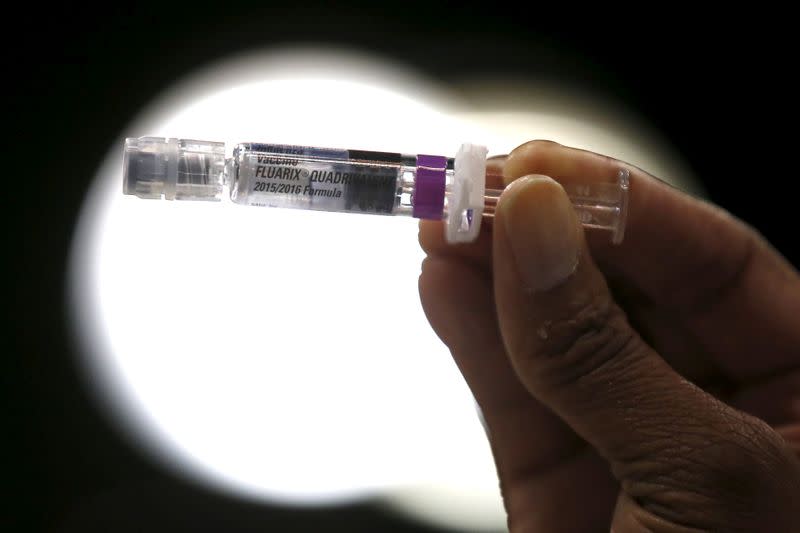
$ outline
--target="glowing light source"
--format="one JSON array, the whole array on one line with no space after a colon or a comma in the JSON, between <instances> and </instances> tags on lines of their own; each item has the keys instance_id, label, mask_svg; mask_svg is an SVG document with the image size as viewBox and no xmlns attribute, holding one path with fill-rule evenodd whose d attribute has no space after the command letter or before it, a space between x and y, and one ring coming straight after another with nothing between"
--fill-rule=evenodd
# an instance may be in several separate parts
<instances>
[{"instance_id":1,"label":"glowing light source","mask_svg":"<svg viewBox=\"0 0 800 533\"><path fill-rule=\"evenodd\" d=\"M87 375L122 426L170 467L244 495L298 503L332 502L382 493L398 507L440 523L487 528L505 525L490 451L467 388L447 352L429 328L418 302L417 276L421 259L414 220L219 205L144 201L121 195L121 149L124 136L156 135L228 141L269 141L290 144L452 154L464 140L487 143L493 153L504 153L528 138L545 137L576 145L590 144L598 132L569 118L529 110L512 116L471 111L467 104L407 71L342 52L288 51L237 58L197 74L162 96L111 144L86 204L73 249L73 301L87 356ZM632 145L632 140L604 130L608 154ZM444 501L461 521L433 509L431 502Z\"/></svg>"}]
</instances>

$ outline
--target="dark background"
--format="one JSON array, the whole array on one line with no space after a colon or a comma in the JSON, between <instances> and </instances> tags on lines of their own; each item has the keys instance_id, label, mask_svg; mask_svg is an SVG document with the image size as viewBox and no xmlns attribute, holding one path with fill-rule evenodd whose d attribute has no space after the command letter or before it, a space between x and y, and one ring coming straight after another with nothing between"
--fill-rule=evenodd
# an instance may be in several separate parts
<instances>
[{"instance_id":1,"label":"dark background","mask_svg":"<svg viewBox=\"0 0 800 533\"><path fill-rule=\"evenodd\" d=\"M619 13L588 12L579 7L506 6L499 3L462 2L450 4L386 3L377 8L345 3L328 6L302 2L240 7L229 1L208 7L182 2L128 6L121 2L93 8L54 8L31 4L5 16L4 61L6 160L10 165L5 194L11 290L8 294L11 335L3 388L8 396L4 440L13 444L4 485L12 493L0 525L2 531L433 531L385 513L369 503L352 507L298 511L242 502L172 477L126 443L98 412L80 381L65 315L65 260L80 202L111 139L155 93L203 63L248 48L274 44L344 44L401 61L444 83L461 79L463 73L558 79L621 100L660 130L687 160L713 200L756 227L797 265L798 247L793 231L794 201L783 189L794 182L796 151L790 148L796 92L788 80L791 32L780 13L732 12L705 17L670 5L649 4Z\"/></svg>"}]
</instances>

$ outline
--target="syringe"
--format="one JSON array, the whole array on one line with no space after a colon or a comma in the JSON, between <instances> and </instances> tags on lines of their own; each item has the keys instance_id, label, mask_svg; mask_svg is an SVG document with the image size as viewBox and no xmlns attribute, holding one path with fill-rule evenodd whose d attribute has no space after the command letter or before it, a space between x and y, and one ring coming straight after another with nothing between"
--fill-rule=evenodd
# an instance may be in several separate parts
<instances>
[{"instance_id":1,"label":"syringe","mask_svg":"<svg viewBox=\"0 0 800 533\"><path fill-rule=\"evenodd\" d=\"M482 218L492 218L502 189L486 188L486 147L464 143L454 158L432 155L412 155L396 153L257 143L240 143L233 147L232 156L227 158L224 143L186 139L154 137L126 138L123 167L123 193L149 199L218 201L227 196L237 204L355 213L407 216L423 219L445 220L445 235L449 242L469 242L478 237ZM576 210L579 219L586 227L611 230L613 243L621 242L625 229L629 175L627 169L622 168L607 180L561 181Z\"/></svg>"}]
</instances>

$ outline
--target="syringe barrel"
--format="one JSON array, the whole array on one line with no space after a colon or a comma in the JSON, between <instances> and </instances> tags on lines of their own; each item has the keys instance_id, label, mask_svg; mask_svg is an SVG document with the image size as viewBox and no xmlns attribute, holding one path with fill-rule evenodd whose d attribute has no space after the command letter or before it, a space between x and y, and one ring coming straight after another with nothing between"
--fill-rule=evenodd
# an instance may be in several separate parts
<instances>
[{"instance_id":1,"label":"syringe barrel","mask_svg":"<svg viewBox=\"0 0 800 533\"><path fill-rule=\"evenodd\" d=\"M440 202L438 213L415 210L412 200L420 161L426 157L405 154L358 150L335 149L259 143L240 143L233 148L233 156L226 166L226 174L232 200L239 204L356 213L417 216L419 218L441 218L443 197ZM440 158L444 163L441 172L446 173L447 158Z\"/></svg>"}]
</instances>

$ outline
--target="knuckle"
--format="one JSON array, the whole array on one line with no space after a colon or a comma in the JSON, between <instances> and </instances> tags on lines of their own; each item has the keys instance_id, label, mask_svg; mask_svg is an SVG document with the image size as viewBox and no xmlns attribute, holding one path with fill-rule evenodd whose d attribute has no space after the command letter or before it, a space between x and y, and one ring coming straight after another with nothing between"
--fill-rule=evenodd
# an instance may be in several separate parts
<instances>
[{"instance_id":1,"label":"knuckle","mask_svg":"<svg viewBox=\"0 0 800 533\"><path fill-rule=\"evenodd\" d=\"M749 429L749 433L740 437L741 442L728 446L726 451L728 456L724 466L713 471L723 473L711 477L717 481L722 493L720 499L725 502L735 502L733 506L728 505L731 517L740 518L742 514L763 528L766 522L770 531L777 531L791 522L800 528L800 517L797 513L797 507L800 503L800 465L795 457L790 454L777 435L764 422L752 420ZM729 468L729 475L724 473L724 468ZM736 512L744 509L744 513Z\"/></svg>"},{"instance_id":2,"label":"knuckle","mask_svg":"<svg viewBox=\"0 0 800 533\"><path fill-rule=\"evenodd\" d=\"M623 466L619 472L627 491L647 510L667 520L680 521L701 529L722 530L781 530L777 529L751 529L755 526L765 527L765 519L775 520L775 524L784 524L796 510L800 493L800 467L797 461L787 453L778 436L766 423L718 403L716 415L696 420L688 428L685 422L672 430L670 436L661 440L647 456Z\"/></svg>"},{"instance_id":3,"label":"knuckle","mask_svg":"<svg viewBox=\"0 0 800 533\"><path fill-rule=\"evenodd\" d=\"M521 364L529 367L529 373L534 372L547 387L563 387L591 378L602 379L606 372L619 372L619 365L627 365L642 352L645 346L628 324L622 311L607 298L593 298L564 317L545 322L535 331L528 332Z\"/></svg>"},{"instance_id":4,"label":"knuckle","mask_svg":"<svg viewBox=\"0 0 800 533\"><path fill-rule=\"evenodd\" d=\"M727 489L733 491L746 501L753 502L757 509L759 505L780 502L785 496L786 483L793 485L795 494L800 496L800 465L778 434L765 421L732 409L731 421L718 457L708 457L709 461L722 460L721 467L713 470L721 472L722 480L729 483L721 485Z\"/></svg>"}]
</instances>

